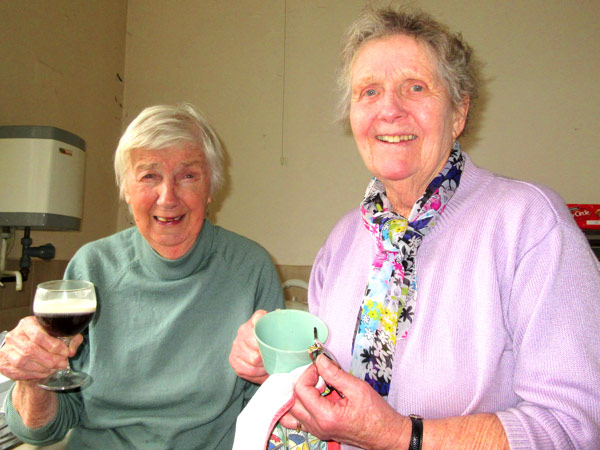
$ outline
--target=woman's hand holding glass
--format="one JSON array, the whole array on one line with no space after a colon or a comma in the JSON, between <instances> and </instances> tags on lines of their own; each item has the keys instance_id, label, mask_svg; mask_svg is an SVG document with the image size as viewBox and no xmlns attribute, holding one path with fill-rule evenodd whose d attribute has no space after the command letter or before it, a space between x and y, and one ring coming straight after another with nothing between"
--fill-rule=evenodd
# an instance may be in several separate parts
<instances>
[{"instance_id":1,"label":"woman's hand holding glass","mask_svg":"<svg viewBox=\"0 0 600 450\"><path fill-rule=\"evenodd\" d=\"M35 317L46 333L62 341L68 349L73 337L85 329L92 319L96 310L96 297L94 285L88 281L74 280L60 280L42 283L38 285L34 299L33 309ZM50 390L67 390L83 386L90 381L89 375L82 372L75 372L71 370L67 360L66 367L59 370L38 383L40 387Z\"/></svg>"},{"instance_id":2,"label":"woman's hand holding glass","mask_svg":"<svg viewBox=\"0 0 600 450\"><path fill-rule=\"evenodd\" d=\"M79 346L83 340L83 336L79 334L73 337L68 348L59 340L47 334L32 315L21 320L15 329L8 333L5 344L0 351L0 373L11 379L18 381L36 381L46 377L60 369L67 368L67 358L75 355Z\"/></svg>"}]
</instances>

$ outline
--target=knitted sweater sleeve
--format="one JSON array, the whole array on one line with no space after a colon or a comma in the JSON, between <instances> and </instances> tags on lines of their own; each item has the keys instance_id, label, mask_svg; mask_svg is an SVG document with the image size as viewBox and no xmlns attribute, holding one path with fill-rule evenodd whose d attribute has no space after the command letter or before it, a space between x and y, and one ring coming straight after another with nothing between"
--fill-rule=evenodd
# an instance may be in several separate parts
<instances>
[{"instance_id":1,"label":"knitted sweater sleeve","mask_svg":"<svg viewBox=\"0 0 600 450\"><path fill-rule=\"evenodd\" d=\"M10 400L11 396L7 395L6 412L7 421L12 432L25 442L35 445L48 445L62 440L69 430L79 422L79 417L83 407L83 403L80 394L76 392L70 393L58 393L58 409L56 417L46 425L42 427L34 429L26 427L17 411ZM81 256L75 255L68 265L64 278L67 279L88 279L89 277L83 276L77 269L80 265ZM79 352L86 352L84 343L80 348ZM81 255L81 249L78 254Z\"/></svg>"},{"instance_id":2,"label":"knitted sweater sleeve","mask_svg":"<svg viewBox=\"0 0 600 450\"><path fill-rule=\"evenodd\" d=\"M600 449L600 322L598 298L600 290L599 265L581 234L569 224L557 223L543 239L527 250L516 266L510 299L506 307L507 326L512 334L515 358L514 390L520 400L515 407L497 413L505 428L512 449ZM590 326L580 326L586 322Z\"/></svg>"},{"instance_id":3,"label":"knitted sweater sleeve","mask_svg":"<svg viewBox=\"0 0 600 450\"><path fill-rule=\"evenodd\" d=\"M252 312L259 310L273 311L277 309L284 309L285 305L281 283L278 273L269 256L265 250L262 250L264 257L261 264L260 273L255 294L255 300L254 307ZM258 389L259 385L244 380L245 385L244 394L244 406L249 402Z\"/></svg>"}]
</instances>

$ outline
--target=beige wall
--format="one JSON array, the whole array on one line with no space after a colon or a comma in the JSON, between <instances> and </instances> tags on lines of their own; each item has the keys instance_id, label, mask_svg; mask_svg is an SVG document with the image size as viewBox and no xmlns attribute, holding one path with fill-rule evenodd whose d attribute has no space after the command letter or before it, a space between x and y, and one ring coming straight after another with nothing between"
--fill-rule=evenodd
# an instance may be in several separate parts
<instances>
[{"instance_id":1,"label":"beige wall","mask_svg":"<svg viewBox=\"0 0 600 450\"><path fill-rule=\"evenodd\" d=\"M0 123L54 125L68 130L87 140L87 167L83 225L81 232L34 232L34 246L50 241L57 247L57 259L68 259L83 243L112 233L128 223L123 208L117 225L117 195L113 180L111 156L122 128L145 106L161 102L191 101L202 108L218 131L227 149L230 183L211 210L211 217L216 223L255 239L269 250L279 265L309 265L337 218L359 202L369 177L350 138L332 123L335 99L334 80L341 34L365 2L361 0L181 0L167 3L161 0L23 1L0 0L0 103ZM465 0L426 0L414 1L462 32L486 64L484 74L489 78L478 125L464 145L476 162L503 174L549 184L569 202L600 202L596 172L600 162L600 87L596 79L600 69L599 0L571 2L531 0L520 2ZM19 256L18 240L11 255Z\"/></svg>"},{"instance_id":2,"label":"beige wall","mask_svg":"<svg viewBox=\"0 0 600 450\"><path fill-rule=\"evenodd\" d=\"M81 230L76 232L49 232L31 231L34 247L50 242L56 247L56 260L67 259L84 243L111 234L116 230L117 216L117 198L111 161L112 153L121 131L123 85L116 74L124 75L126 16L126 0L79 1L71 0L0 0L0 121L0 125L44 125L62 128L79 136L86 141L86 175L83 220ZM17 258L21 255L20 239L23 232L17 231L11 255Z\"/></svg>"},{"instance_id":3,"label":"beige wall","mask_svg":"<svg viewBox=\"0 0 600 450\"><path fill-rule=\"evenodd\" d=\"M334 76L342 32L363 5L363 0L254 0L234 1L186 0L170 3L168 9L161 0L129 0L125 95L125 122L129 122L144 106L160 102L190 101L200 106L217 129L227 149L231 179L228 190L210 215L218 224L255 239L267 248L279 264L310 264L337 218L360 201L369 177L350 138L331 122L334 105ZM544 183L558 191L569 202L599 202L597 171L600 164L600 86L597 81L600 65L599 1L568 2L533 0L518 2L467 0L424 0L415 2L463 33L485 64L484 74L488 80L475 132L465 141L465 148L477 163L502 174Z\"/></svg>"}]
</instances>

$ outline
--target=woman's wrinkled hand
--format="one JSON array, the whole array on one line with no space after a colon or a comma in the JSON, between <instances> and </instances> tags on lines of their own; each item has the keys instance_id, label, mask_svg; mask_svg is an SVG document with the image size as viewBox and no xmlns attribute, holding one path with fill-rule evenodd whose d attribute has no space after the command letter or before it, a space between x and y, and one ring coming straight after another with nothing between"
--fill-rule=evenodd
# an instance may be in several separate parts
<instances>
[{"instance_id":1,"label":"woman's wrinkled hand","mask_svg":"<svg viewBox=\"0 0 600 450\"><path fill-rule=\"evenodd\" d=\"M296 402L285 418L288 428L294 428L299 422L304 430L323 440L332 440L353 445L362 448L376 449L381 448L395 448L405 427L410 427L410 420L399 414L367 383L345 372L325 356L321 355L317 358L316 365L311 365L300 377L295 387ZM319 376L344 397L340 398L335 392L327 396L321 396L320 390L316 388Z\"/></svg>"},{"instance_id":2,"label":"woman's wrinkled hand","mask_svg":"<svg viewBox=\"0 0 600 450\"><path fill-rule=\"evenodd\" d=\"M35 380L44 378L60 369L67 368L67 358L74 356L84 337L80 334L72 338L69 348L60 340L47 334L32 315L21 320L15 329L7 333L5 344L0 350L0 373L9 378L19 381Z\"/></svg>"},{"instance_id":3,"label":"woman's wrinkled hand","mask_svg":"<svg viewBox=\"0 0 600 450\"><path fill-rule=\"evenodd\" d=\"M250 319L239 328L229 356L229 362L237 375L253 383L262 384L268 377L259 351L258 344L254 335L254 326L257 321L268 312L264 310L259 310L254 313Z\"/></svg>"}]
</instances>

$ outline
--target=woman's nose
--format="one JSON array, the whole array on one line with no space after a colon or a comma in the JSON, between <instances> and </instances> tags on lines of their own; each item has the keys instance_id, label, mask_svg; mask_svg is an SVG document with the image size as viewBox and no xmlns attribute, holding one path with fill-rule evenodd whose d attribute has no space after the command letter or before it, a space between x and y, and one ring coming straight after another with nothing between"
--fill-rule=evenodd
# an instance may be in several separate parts
<instances>
[{"instance_id":1,"label":"woman's nose","mask_svg":"<svg viewBox=\"0 0 600 450\"><path fill-rule=\"evenodd\" d=\"M381 108L379 112L379 117L384 120L389 121L393 121L398 118L406 115L406 109L404 100L399 94L395 92L388 91L382 96L381 103Z\"/></svg>"},{"instance_id":2,"label":"woman's nose","mask_svg":"<svg viewBox=\"0 0 600 450\"><path fill-rule=\"evenodd\" d=\"M167 206L171 204L174 204L178 202L178 198L175 183L169 181L165 181L159 185L158 191L159 195L158 198L157 203L162 206Z\"/></svg>"}]
</instances>

